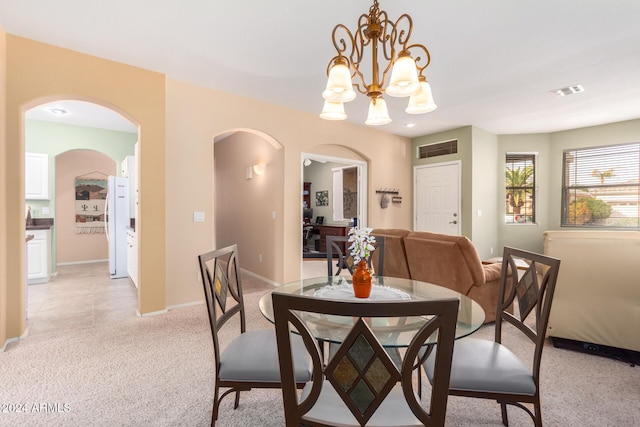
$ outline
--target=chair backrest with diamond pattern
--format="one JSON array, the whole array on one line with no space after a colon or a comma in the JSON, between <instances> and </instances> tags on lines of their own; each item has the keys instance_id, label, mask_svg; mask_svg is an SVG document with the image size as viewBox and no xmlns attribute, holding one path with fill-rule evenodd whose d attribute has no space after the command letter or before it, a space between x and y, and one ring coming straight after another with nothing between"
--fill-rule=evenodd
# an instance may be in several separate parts
<instances>
[{"instance_id":1,"label":"chair backrest with diamond pattern","mask_svg":"<svg viewBox=\"0 0 640 427\"><path fill-rule=\"evenodd\" d=\"M218 371L221 348L218 339L218 332L229 319L236 315L240 316L240 330L237 334L244 333L246 329L244 305L237 246L236 244L203 254L198 257L213 340L216 369Z\"/></svg>"},{"instance_id":2,"label":"chair backrest with diamond pattern","mask_svg":"<svg viewBox=\"0 0 640 427\"><path fill-rule=\"evenodd\" d=\"M331 423L317 419L318 410L311 417L315 405L335 404L321 401L327 394L322 387L332 387L331 395L337 394L348 410L342 408L348 420L344 425L363 425L383 407L385 411L389 410L389 402L384 402L395 387L395 396L404 397L404 406L390 409L400 411L411 409L418 425L443 425L445 417L454 337L459 301L455 299L425 301L385 302L356 302L320 299L308 296L284 294L274 292L272 296L278 346L286 425L291 426L302 424L319 425ZM406 352L400 370L396 366L369 327L369 323L384 321L376 318L403 317L408 316L429 316L429 320L416 334ZM353 327L330 360L325 364L316 340L306 326L304 320L306 316L317 316L319 314L352 318ZM429 411L418 401L413 376L420 363L420 357L427 358L421 350L423 343L433 334L438 334L437 343L432 350L436 356L436 379L433 385ZM290 348L290 328L298 331L313 359L313 382L306 387L300 402L297 396L293 376L293 369ZM324 413L341 411L338 406L332 406L332 410Z\"/></svg>"},{"instance_id":3,"label":"chair backrest with diamond pattern","mask_svg":"<svg viewBox=\"0 0 640 427\"><path fill-rule=\"evenodd\" d=\"M534 378L538 377L542 352L554 293L560 265L560 260L543 255L515 248L504 247L500 288L498 300L503 302L498 307L495 328L495 341L501 343L503 322L507 322L517 328L535 344L535 350L533 354L533 370ZM517 301L518 310L516 314L510 313L508 308L512 306ZM509 286L509 271L519 273L512 275L513 286ZM529 265L525 270L517 265Z\"/></svg>"}]
</instances>

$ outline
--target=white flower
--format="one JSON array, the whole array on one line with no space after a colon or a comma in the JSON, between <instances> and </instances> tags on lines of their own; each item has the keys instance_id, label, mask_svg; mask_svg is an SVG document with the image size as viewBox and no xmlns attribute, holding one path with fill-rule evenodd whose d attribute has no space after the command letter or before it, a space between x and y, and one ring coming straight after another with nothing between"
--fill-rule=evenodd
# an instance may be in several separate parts
<instances>
[{"instance_id":1,"label":"white flower","mask_svg":"<svg viewBox=\"0 0 640 427\"><path fill-rule=\"evenodd\" d=\"M353 243L349 246L350 254L353 257L354 263L358 263L359 261L368 259L375 248L372 244L376 242L375 237L370 234L373 229L371 228L364 228L354 227L349 230L348 235L349 236L348 241Z\"/></svg>"}]
</instances>

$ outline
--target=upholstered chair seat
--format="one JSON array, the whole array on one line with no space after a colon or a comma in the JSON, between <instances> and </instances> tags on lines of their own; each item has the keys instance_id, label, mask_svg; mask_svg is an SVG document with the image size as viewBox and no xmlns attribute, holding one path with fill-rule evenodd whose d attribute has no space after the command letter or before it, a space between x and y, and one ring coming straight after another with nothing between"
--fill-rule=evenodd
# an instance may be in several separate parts
<instances>
[{"instance_id":1,"label":"upholstered chair seat","mask_svg":"<svg viewBox=\"0 0 640 427\"><path fill-rule=\"evenodd\" d=\"M242 333L221 352L219 377L220 381L246 381L272 383L278 383L280 379L276 337L274 330L255 330ZM307 382L311 380L311 370L310 359L307 354L302 339L298 336L292 336L292 345L294 349L294 364L296 368L295 374L296 382Z\"/></svg>"},{"instance_id":2,"label":"upholstered chair seat","mask_svg":"<svg viewBox=\"0 0 640 427\"><path fill-rule=\"evenodd\" d=\"M537 392L531 369L524 365L514 353L504 346L497 342L467 337L455 343L450 378L450 387L471 392L483 392L494 391L502 393L519 394L532 396ZM433 360L429 359L425 365L427 376L431 378L433 374Z\"/></svg>"}]
</instances>

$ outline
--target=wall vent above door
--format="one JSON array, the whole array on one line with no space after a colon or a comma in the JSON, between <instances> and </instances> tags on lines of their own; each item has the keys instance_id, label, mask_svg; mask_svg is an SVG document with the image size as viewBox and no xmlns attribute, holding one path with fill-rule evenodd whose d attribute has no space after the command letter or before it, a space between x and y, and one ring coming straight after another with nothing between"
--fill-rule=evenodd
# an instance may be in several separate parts
<instances>
[{"instance_id":1,"label":"wall vent above door","mask_svg":"<svg viewBox=\"0 0 640 427\"><path fill-rule=\"evenodd\" d=\"M458 139L454 139L452 140L446 141L424 145L418 147L418 158L422 159L434 157L451 154L455 154L458 152L457 147Z\"/></svg>"}]
</instances>

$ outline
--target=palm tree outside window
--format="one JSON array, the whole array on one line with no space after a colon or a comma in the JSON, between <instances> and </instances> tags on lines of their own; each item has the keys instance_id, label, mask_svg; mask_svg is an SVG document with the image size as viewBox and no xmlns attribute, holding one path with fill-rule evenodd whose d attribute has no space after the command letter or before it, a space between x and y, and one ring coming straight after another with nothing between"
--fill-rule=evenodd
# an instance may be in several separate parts
<instances>
[{"instance_id":1,"label":"palm tree outside window","mask_svg":"<svg viewBox=\"0 0 640 427\"><path fill-rule=\"evenodd\" d=\"M507 153L506 156L505 184L506 182L505 201L505 223L510 224L534 224L536 221L536 202L535 167L536 153Z\"/></svg>"}]
</instances>

